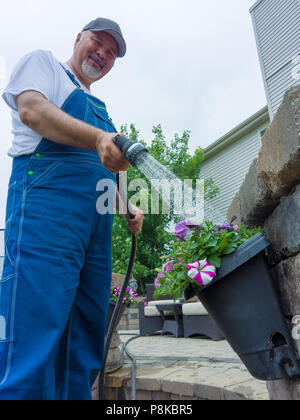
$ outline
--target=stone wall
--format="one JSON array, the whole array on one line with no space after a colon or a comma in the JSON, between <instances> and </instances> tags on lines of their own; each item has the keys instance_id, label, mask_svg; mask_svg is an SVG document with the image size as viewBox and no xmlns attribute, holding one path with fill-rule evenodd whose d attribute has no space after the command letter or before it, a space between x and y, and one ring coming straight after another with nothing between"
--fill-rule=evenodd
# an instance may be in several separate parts
<instances>
[{"instance_id":1,"label":"stone wall","mask_svg":"<svg viewBox=\"0 0 300 420\"><path fill-rule=\"evenodd\" d=\"M119 330L138 330L139 328L139 314L138 305L133 305L128 308L126 308L122 316L117 328ZM114 284L121 288L123 284L125 276L120 274L114 273L112 275L112 284ZM137 298L138 302L144 298Z\"/></svg>"},{"instance_id":2,"label":"stone wall","mask_svg":"<svg viewBox=\"0 0 300 420\"><path fill-rule=\"evenodd\" d=\"M258 157L252 164L239 192L234 199L228 212L228 219L237 216L237 223L245 223L248 227L263 226L266 235L272 244L269 258L275 280L279 290L284 314L292 327L291 321L295 316L300 315L300 85L287 90L282 104L269 128L262 139L262 146ZM300 377L299 379L274 381L268 383L270 398L274 400L300 400ZM295 340L295 347L300 355L300 340Z\"/></svg>"},{"instance_id":3,"label":"stone wall","mask_svg":"<svg viewBox=\"0 0 300 420\"><path fill-rule=\"evenodd\" d=\"M139 330L139 311L138 306L135 305L128 308L126 308L118 325L118 330Z\"/></svg>"},{"instance_id":4,"label":"stone wall","mask_svg":"<svg viewBox=\"0 0 300 420\"><path fill-rule=\"evenodd\" d=\"M245 368L241 369L235 364L234 366L227 363L216 363L213 367L211 361L208 368L202 366L199 368L184 362L175 361L164 365L157 360L150 365L138 366L135 372L135 384L136 400L145 400L156 401L163 400L174 401L186 400L184 401L199 400L268 400L268 393L266 389L265 384L256 380L250 380L250 375ZM105 398L108 400L132 400L132 371L130 366L126 365L119 370L109 375L105 375ZM97 391L93 395L97 400Z\"/></svg>"}]
</instances>

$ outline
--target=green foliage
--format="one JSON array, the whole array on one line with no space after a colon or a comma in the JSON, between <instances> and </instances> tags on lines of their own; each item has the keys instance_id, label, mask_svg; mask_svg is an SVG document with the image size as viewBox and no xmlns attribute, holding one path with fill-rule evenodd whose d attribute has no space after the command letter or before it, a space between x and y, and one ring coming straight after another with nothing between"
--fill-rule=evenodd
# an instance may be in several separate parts
<instances>
[{"instance_id":1,"label":"green foliage","mask_svg":"<svg viewBox=\"0 0 300 420\"><path fill-rule=\"evenodd\" d=\"M172 235L168 233L167 228L171 220L172 216L163 214L146 214L142 232L138 237L138 246L136 258L133 270L133 276L139 281L139 291L144 292L144 283L152 282L156 275L156 269L161 263L160 257L169 252ZM175 174L182 179L195 179L199 177L200 169L204 154L203 150L199 148L191 155L188 149L190 137L190 131L184 131L181 137L177 133L169 146L168 146L160 124L152 129L154 137L150 145L140 140L148 149L151 155L158 161L169 169ZM130 254L131 238L127 226L127 222L122 215L116 214L113 229L113 272L124 274L126 270ZM142 179L146 182L150 189L150 181L135 167L130 167L127 173L127 179L128 185L134 179ZM120 131L136 142L139 140L139 132L132 123L129 128L126 125L121 127ZM205 186L205 192L206 198L211 198L216 196L218 190L210 178ZM128 192L129 199L137 192ZM148 208L151 208L150 201Z\"/></svg>"},{"instance_id":2,"label":"green foliage","mask_svg":"<svg viewBox=\"0 0 300 420\"><path fill-rule=\"evenodd\" d=\"M206 221L200 226L187 227L183 235L179 236L172 234L178 239L172 242L172 249L167 258L172 262L168 264L169 270L164 269L156 269L160 272L156 280L159 285L156 290L154 296L156 298L162 295L168 294L173 295L174 299L179 299L190 284L199 285L197 281L188 276L188 269L185 264L191 264L196 261L201 261L206 260L218 269L221 265L222 257L226 255L231 254L242 244L262 230L261 228L248 229L243 225L234 225L231 223L225 223L216 225L209 221Z\"/></svg>"}]
</instances>

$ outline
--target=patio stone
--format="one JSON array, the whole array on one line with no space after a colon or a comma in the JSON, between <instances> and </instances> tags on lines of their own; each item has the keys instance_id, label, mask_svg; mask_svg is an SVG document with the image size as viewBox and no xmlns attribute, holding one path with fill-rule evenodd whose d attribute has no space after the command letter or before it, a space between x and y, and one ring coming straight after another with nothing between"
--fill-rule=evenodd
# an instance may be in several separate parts
<instances>
[{"instance_id":1,"label":"patio stone","mask_svg":"<svg viewBox=\"0 0 300 420\"><path fill-rule=\"evenodd\" d=\"M244 372L239 369L237 369L230 367L226 369L221 370L223 371L218 372L214 372L214 374L201 379L201 384L207 384L211 386L221 387L222 389L229 386L238 384L249 381L249 374L246 370Z\"/></svg>"},{"instance_id":2,"label":"patio stone","mask_svg":"<svg viewBox=\"0 0 300 420\"><path fill-rule=\"evenodd\" d=\"M196 370L193 366L191 369L187 363L181 369L168 376L162 380L162 389L173 394L189 396L191 397L194 396L194 384L203 381L206 377L214 375L213 369L203 368L201 367Z\"/></svg>"},{"instance_id":3,"label":"patio stone","mask_svg":"<svg viewBox=\"0 0 300 420\"><path fill-rule=\"evenodd\" d=\"M151 392L147 390L148 391L142 390L137 390L136 395L136 399L139 400L152 400L152 396Z\"/></svg>"},{"instance_id":4,"label":"patio stone","mask_svg":"<svg viewBox=\"0 0 300 420\"><path fill-rule=\"evenodd\" d=\"M170 336L145 336L129 342L128 349L136 360L136 399L157 400L229 400L252 399L268 400L268 395L266 384L253 378L229 345L226 340L216 342L198 337L194 338L177 338ZM112 391L107 395L120 397L124 395L124 399L131 399L131 362L127 359L123 368L111 374L106 375L105 386L119 388L119 391ZM119 331L121 341L126 342L131 338L129 331Z\"/></svg>"},{"instance_id":5,"label":"patio stone","mask_svg":"<svg viewBox=\"0 0 300 420\"><path fill-rule=\"evenodd\" d=\"M258 400L265 400L269 398L268 392L266 388L266 385L263 381L259 382L255 380L249 380L251 381L244 382L240 384L232 385L225 388L224 395L225 399L231 399L237 396L241 399Z\"/></svg>"},{"instance_id":6,"label":"patio stone","mask_svg":"<svg viewBox=\"0 0 300 420\"><path fill-rule=\"evenodd\" d=\"M161 391L153 391L152 394L152 399L155 400L170 400L172 399L169 393L168 393Z\"/></svg>"},{"instance_id":7,"label":"patio stone","mask_svg":"<svg viewBox=\"0 0 300 420\"><path fill-rule=\"evenodd\" d=\"M165 393L163 394L170 395L170 396L171 401L172 400L185 401L197 400L197 397L193 396L195 397L183 395L179 395L171 394L171 396L169 393Z\"/></svg>"},{"instance_id":8,"label":"patio stone","mask_svg":"<svg viewBox=\"0 0 300 420\"><path fill-rule=\"evenodd\" d=\"M152 391L162 391L162 380L175 372L176 372L176 368L157 368L154 365L151 369L147 368L143 368L139 369L138 373L138 377L136 379L136 389L146 389ZM131 380L128 380L127 385L131 387ZM179 372L180 367L177 368Z\"/></svg>"},{"instance_id":9,"label":"patio stone","mask_svg":"<svg viewBox=\"0 0 300 420\"><path fill-rule=\"evenodd\" d=\"M206 384L196 384L194 388L196 397L203 400L224 400L223 394L223 390L218 386L213 386Z\"/></svg>"},{"instance_id":10,"label":"patio stone","mask_svg":"<svg viewBox=\"0 0 300 420\"><path fill-rule=\"evenodd\" d=\"M105 386L108 388L121 388L123 385L123 381L130 377L131 371L129 367L127 367L119 370L113 373L114 374L105 375Z\"/></svg>"}]
</instances>

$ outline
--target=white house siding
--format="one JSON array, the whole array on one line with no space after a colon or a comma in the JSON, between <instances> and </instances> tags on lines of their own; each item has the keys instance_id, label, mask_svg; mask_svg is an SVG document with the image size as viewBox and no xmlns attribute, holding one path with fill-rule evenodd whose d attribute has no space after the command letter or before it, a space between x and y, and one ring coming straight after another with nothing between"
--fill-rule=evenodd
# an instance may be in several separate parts
<instances>
[{"instance_id":1,"label":"white house siding","mask_svg":"<svg viewBox=\"0 0 300 420\"><path fill-rule=\"evenodd\" d=\"M202 179L207 179L211 177L220 191L217 197L211 200L205 201L205 218L216 222L225 221L227 218L227 211L234 197L238 191L251 164L258 155L259 150L261 146L261 131L265 129L270 125L268 120L254 128L246 134L236 138L234 142L231 142L226 146L212 155L203 162L200 175Z\"/></svg>"},{"instance_id":2,"label":"white house siding","mask_svg":"<svg viewBox=\"0 0 300 420\"><path fill-rule=\"evenodd\" d=\"M291 83L290 76L293 69L292 62L289 62L281 71L273 75L267 82L270 94L270 100L272 104L273 108L274 116L280 105L283 98L284 92L291 87Z\"/></svg>"},{"instance_id":3,"label":"white house siding","mask_svg":"<svg viewBox=\"0 0 300 420\"><path fill-rule=\"evenodd\" d=\"M269 112L272 120L281 103L285 92L290 87L299 84L300 48L300 4L299 0L258 0L250 10L252 17L261 67L268 102Z\"/></svg>"}]
</instances>

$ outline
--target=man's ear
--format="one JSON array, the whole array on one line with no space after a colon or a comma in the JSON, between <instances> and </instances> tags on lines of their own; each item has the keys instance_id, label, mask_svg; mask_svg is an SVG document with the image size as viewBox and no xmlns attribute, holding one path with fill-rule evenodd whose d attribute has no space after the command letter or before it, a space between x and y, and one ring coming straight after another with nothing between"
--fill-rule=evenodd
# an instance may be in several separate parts
<instances>
[{"instance_id":1,"label":"man's ear","mask_svg":"<svg viewBox=\"0 0 300 420\"><path fill-rule=\"evenodd\" d=\"M81 38L81 35L83 34L79 33L76 38L76 40L74 46L74 50L75 50Z\"/></svg>"}]
</instances>

